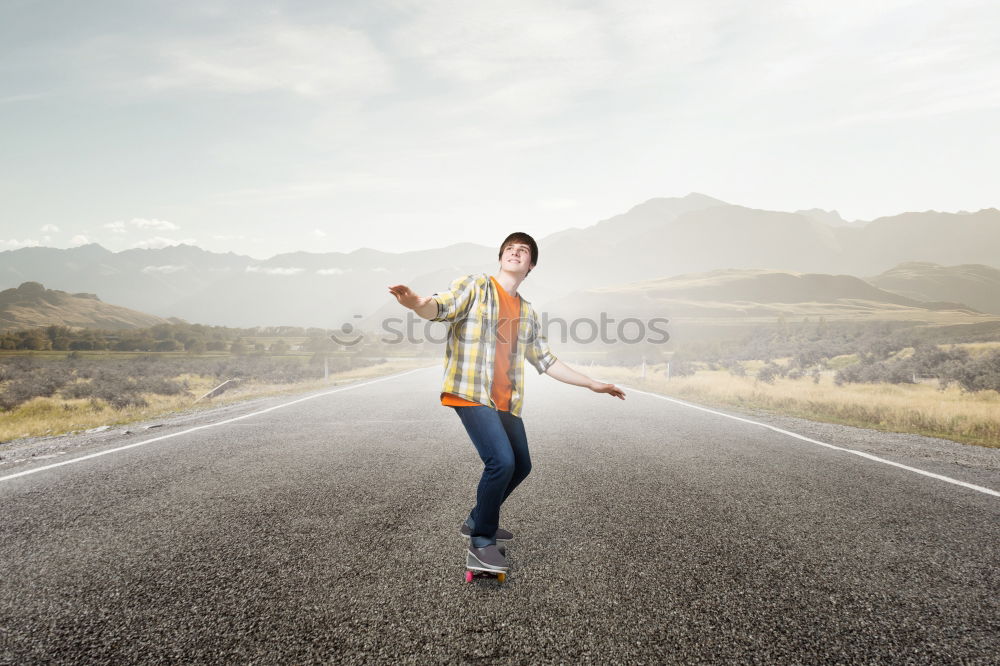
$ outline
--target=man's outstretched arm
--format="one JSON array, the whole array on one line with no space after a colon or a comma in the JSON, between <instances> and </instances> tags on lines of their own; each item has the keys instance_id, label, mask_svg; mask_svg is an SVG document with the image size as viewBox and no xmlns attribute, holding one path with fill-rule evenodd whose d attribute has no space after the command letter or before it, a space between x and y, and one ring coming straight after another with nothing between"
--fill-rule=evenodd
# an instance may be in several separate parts
<instances>
[{"instance_id":1,"label":"man's outstretched arm","mask_svg":"<svg viewBox=\"0 0 1000 666\"><path fill-rule=\"evenodd\" d=\"M624 400L626 395L622 390L613 384L599 382L588 377L569 367L560 360L556 360L546 371L545 374L565 383L573 385L586 387L595 392L602 393L606 393Z\"/></svg>"},{"instance_id":2,"label":"man's outstretched arm","mask_svg":"<svg viewBox=\"0 0 1000 666\"><path fill-rule=\"evenodd\" d=\"M474 301L476 286L476 275L469 274L458 278L453 281L449 290L438 292L428 297L420 297L408 287L404 285L388 286L389 291L396 297L400 304L412 310L422 318L434 321L453 322L464 316Z\"/></svg>"}]
</instances>

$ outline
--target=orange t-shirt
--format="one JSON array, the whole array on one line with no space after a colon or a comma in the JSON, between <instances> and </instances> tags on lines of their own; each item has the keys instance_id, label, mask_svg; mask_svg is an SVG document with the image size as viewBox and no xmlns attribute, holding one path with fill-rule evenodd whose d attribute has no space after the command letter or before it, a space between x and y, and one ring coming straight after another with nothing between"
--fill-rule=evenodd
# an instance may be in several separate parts
<instances>
[{"instance_id":1,"label":"orange t-shirt","mask_svg":"<svg viewBox=\"0 0 1000 666\"><path fill-rule=\"evenodd\" d=\"M499 319L497 323L497 332L491 398L499 410L509 411L512 389L512 384L509 372L511 367L513 343L516 335L521 303L519 295L515 297L507 293L494 277L490 276L499 296ZM480 404L450 393L441 393L441 404L447 406L476 406Z\"/></svg>"}]
</instances>

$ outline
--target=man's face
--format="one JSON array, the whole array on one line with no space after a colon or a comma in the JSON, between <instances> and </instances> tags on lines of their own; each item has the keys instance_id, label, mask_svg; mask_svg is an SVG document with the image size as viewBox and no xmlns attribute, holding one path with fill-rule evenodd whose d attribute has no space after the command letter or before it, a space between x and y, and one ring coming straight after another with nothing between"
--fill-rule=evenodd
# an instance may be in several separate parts
<instances>
[{"instance_id":1,"label":"man's face","mask_svg":"<svg viewBox=\"0 0 1000 666\"><path fill-rule=\"evenodd\" d=\"M526 275L532 267L531 262L531 252L530 248L527 244L519 243L511 243L504 248L501 258L501 268L510 272Z\"/></svg>"}]
</instances>

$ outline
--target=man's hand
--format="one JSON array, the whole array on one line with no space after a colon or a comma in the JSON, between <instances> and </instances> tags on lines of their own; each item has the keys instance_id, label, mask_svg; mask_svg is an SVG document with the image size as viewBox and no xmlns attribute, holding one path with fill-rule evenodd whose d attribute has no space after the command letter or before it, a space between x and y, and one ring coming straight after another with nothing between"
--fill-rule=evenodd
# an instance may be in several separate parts
<instances>
[{"instance_id":1,"label":"man's hand","mask_svg":"<svg viewBox=\"0 0 1000 666\"><path fill-rule=\"evenodd\" d=\"M625 400L625 393L619 388L613 384L609 383L603 383L595 381L589 388L593 391L599 393L607 393L615 397Z\"/></svg>"},{"instance_id":2,"label":"man's hand","mask_svg":"<svg viewBox=\"0 0 1000 666\"><path fill-rule=\"evenodd\" d=\"M420 297L408 287L404 285L395 285L387 288L395 296L400 304L412 310L419 316L425 319L432 320L438 313L438 304L433 297Z\"/></svg>"},{"instance_id":3,"label":"man's hand","mask_svg":"<svg viewBox=\"0 0 1000 666\"><path fill-rule=\"evenodd\" d=\"M585 375L574 370L558 359L546 370L546 374L560 381L577 386L586 387L595 392L600 393L606 393L624 400L625 396L624 392L619 388L613 384L599 382L590 378Z\"/></svg>"},{"instance_id":4,"label":"man's hand","mask_svg":"<svg viewBox=\"0 0 1000 666\"><path fill-rule=\"evenodd\" d=\"M403 285L396 285L388 287L390 291L401 305L410 309L415 309L429 301L429 298L421 298L407 286Z\"/></svg>"}]
</instances>

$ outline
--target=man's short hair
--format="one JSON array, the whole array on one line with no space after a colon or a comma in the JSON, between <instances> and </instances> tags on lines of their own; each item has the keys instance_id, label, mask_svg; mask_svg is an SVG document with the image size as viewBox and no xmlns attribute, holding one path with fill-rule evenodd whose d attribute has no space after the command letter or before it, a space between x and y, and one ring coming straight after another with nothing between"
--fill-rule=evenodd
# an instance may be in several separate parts
<instances>
[{"instance_id":1,"label":"man's short hair","mask_svg":"<svg viewBox=\"0 0 1000 666\"><path fill-rule=\"evenodd\" d=\"M503 252L507 246L516 243L522 243L529 246L531 254L531 262L532 268L529 268L529 274L535 265L537 267L538 255L538 248L534 239L526 233L522 232L514 232L507 236L502 243L498 255L498 260L502 261Z\"/></svg>"}]
</instances>

